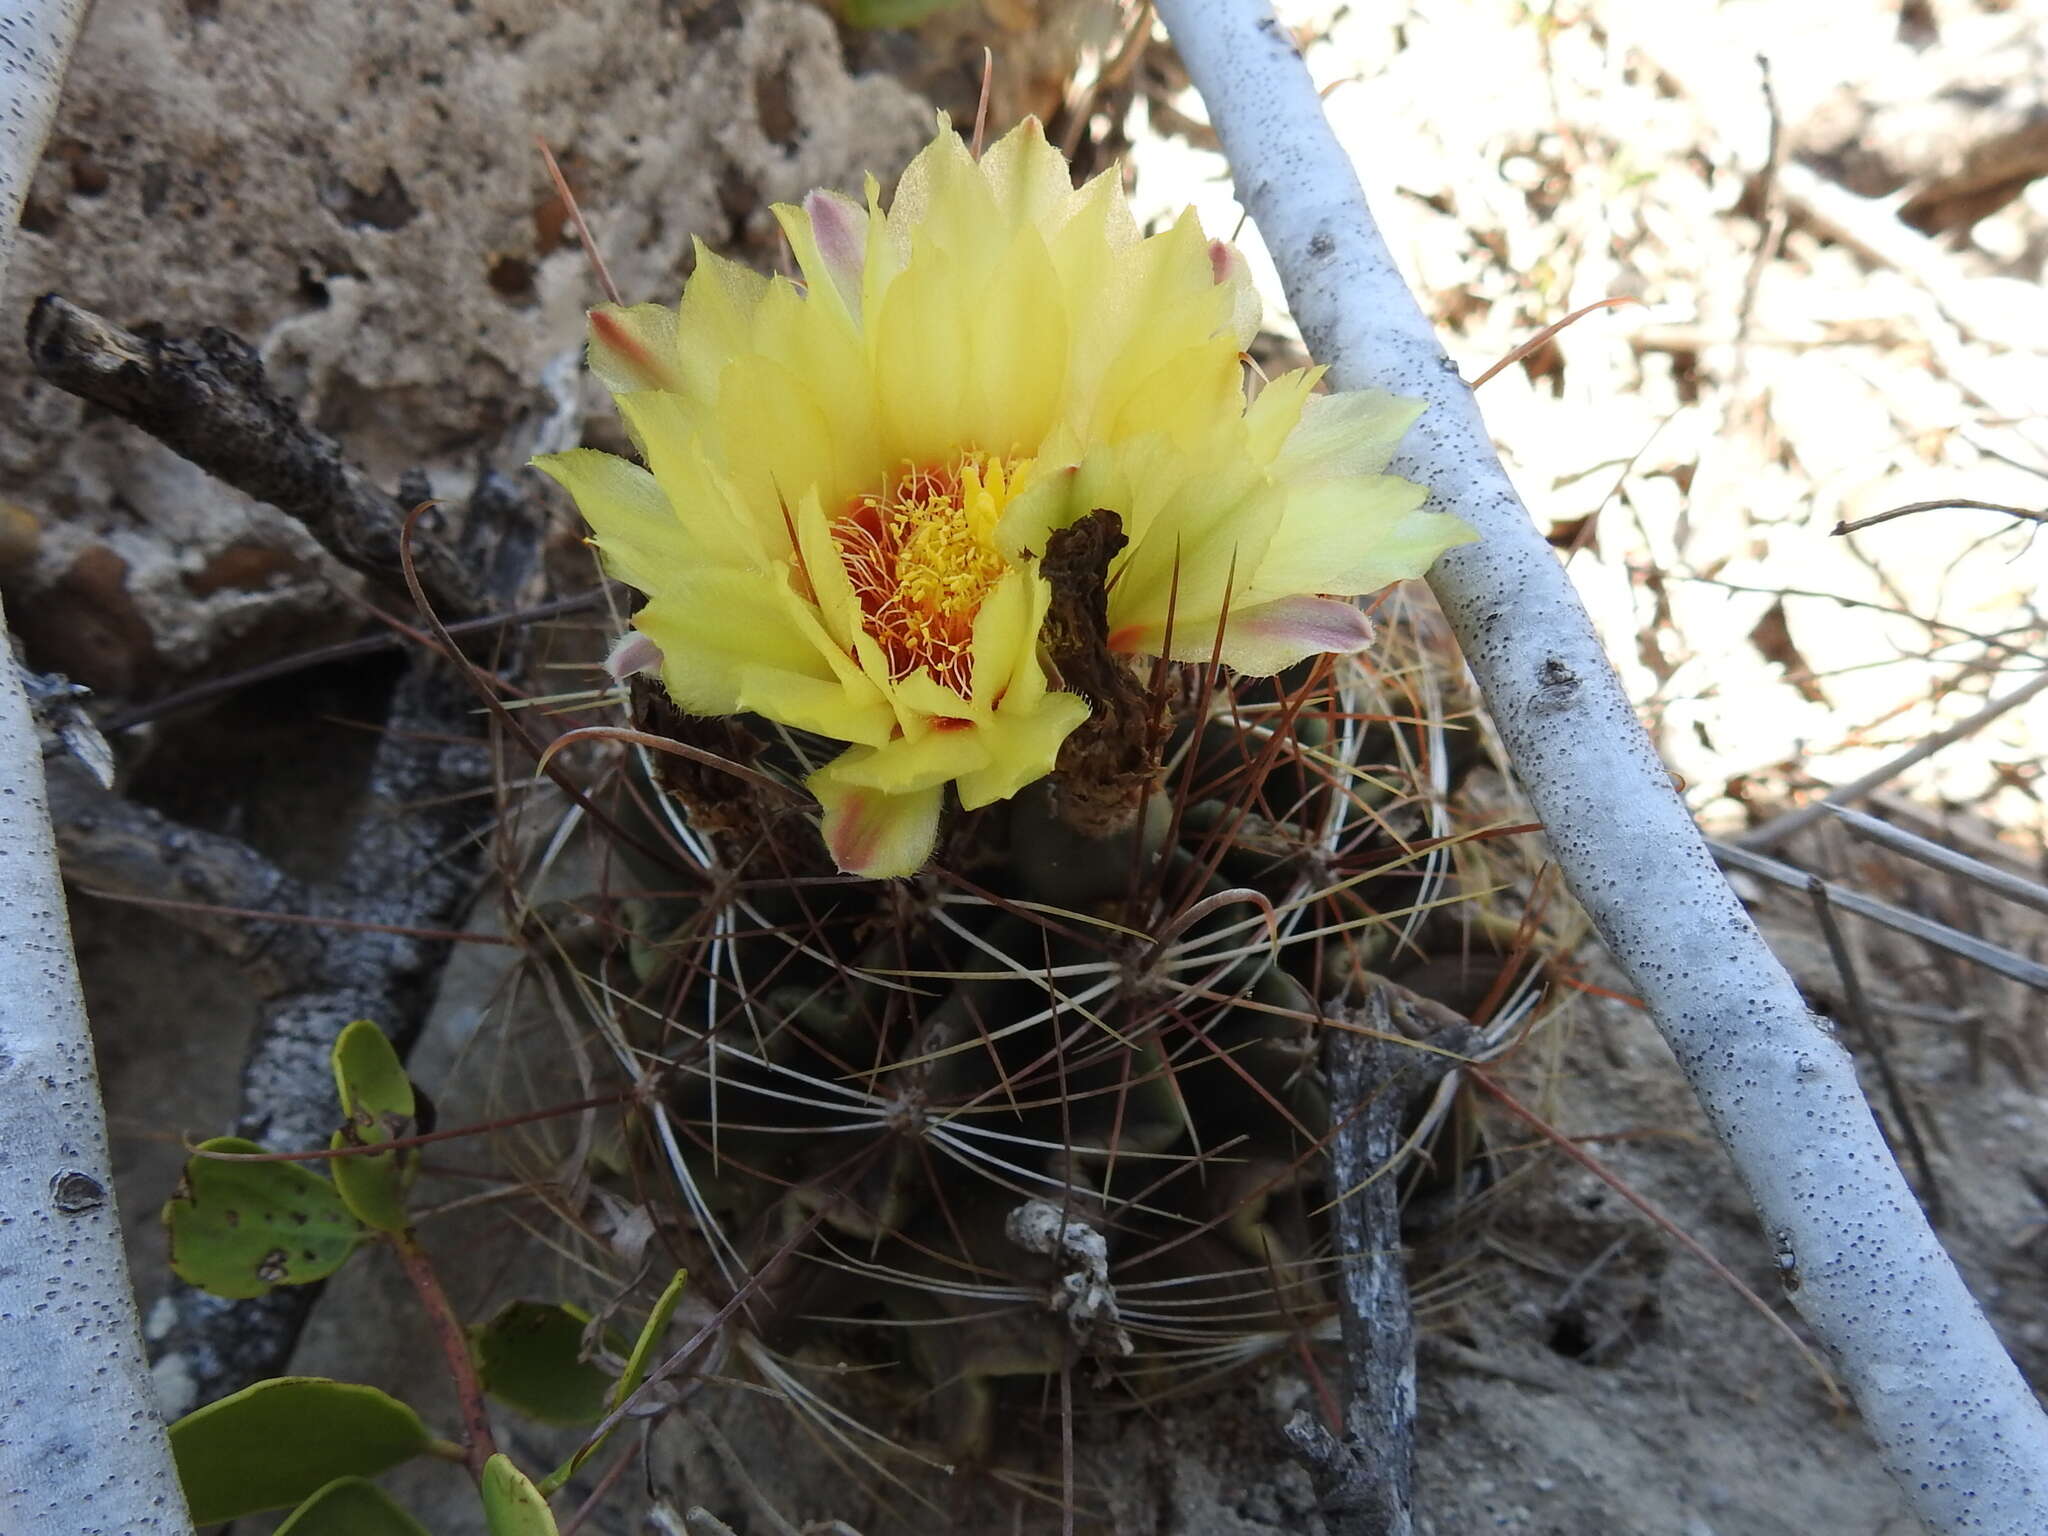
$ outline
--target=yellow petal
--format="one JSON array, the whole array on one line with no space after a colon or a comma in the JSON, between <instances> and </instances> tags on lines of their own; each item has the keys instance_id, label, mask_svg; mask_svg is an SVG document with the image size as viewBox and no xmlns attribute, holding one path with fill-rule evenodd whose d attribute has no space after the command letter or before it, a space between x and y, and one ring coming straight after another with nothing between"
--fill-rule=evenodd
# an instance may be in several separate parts
<instances>
[{"instance_id":1,"label":"yellow petal","mask_svg":"<svg viewBox=\"0 0 2048 1536\"><path fill-rule=\"evenodd\" d=\"M885 452L889 459L931 464L964 447L979 446L970 442L967 403L970 376L966 349L957 343L967 305L965 288L957 281L958 272L921 237L911 263L885 293L871 334L875 379Z\"/></svg>"},{"instance_id":2,"label":"yellow petal","mask_svg":"<svg viewBox=\"0 0 2048 1536\"><path fill-rule=\"evenodd\" d=\"M934 721L980 720L988 718L988 708L963 697L934 678L927 670L921 668L892 683L884 690L891 698L906 736L915 741L932 729Z\"/></svg>"},{"instance_id":3,"label":"yellow petal","mask_svg":"<svg viewBox=\"0 0 2048 1536\"><path fill-rule=\"evenodd\" d=\"M942 786L901 794L889 794L849 782L841 771L851 760L865 755L871 749L856 747L811 775L806 784L823 808L821 831L837 866L844 872L876 880L915 874L928 860L934 847L943 799Z\"/></svg>"},{"instance_id":4,"label":"yellow petal","mask_svg":"<svg viewBox=\"0 0 2048 1536\"><path fill-rule=\"evenodd\" d=\"M1306 399L1299 420L1274 462L1274 472L1283 477L1316 478L1379 474L1385 470L1406 431L1423 412L1424 403L1377 390L1357 390Z\"/></svg>"},{"instance_id":5,"label":"yellow petal","mask_svg":"<svg viewBox=\"0 0 2048 1536\"><path fill-rule=\"evenodd\" d=\"M1000 217L1009 228L1033 228L1046 235L1064 222L1075 202L1070 170L1064 157L1048 143L1038 118L1029 116L985 151L980 164Z\"/></svg>"},{"instance_id":6,"label":"yellow petal","mask_svg":"<svg viewBox=\"0 0 2048 1536\"><path fill-rule=\"evenodd\" d=\"M1315 654L1351 654L1369 645L1374 633L1371 621L1354 603L1331 598L1301 595L1249 607L1228 617L1219 658L1239 673L1249 676L1269 676Z\"/></svg>"},{"instance_id":7,"label":"yellow petal","mask_svg":"<svg viewBox=\"0 0 2048 1536\"><path fill-rule=\"evenodd\" d=\"M750 709L792 725L849 740L885 740L894 723L883 695L832 644L808 606L779 580L754 572L709 570L682 575L637 614L634 625L661 649L664 659L662 678L679 707L691 713L724 714ZM794 679L786 696L774 692L778 679ZM829 689L842 702L831 704L821 689Z\"/></svg>"},{"instance_id":8,"label":"yellow petal","mask_svg":"<svg viewBox=\"0 0 2048 1536\"><path fill-rule=\"evenodd\" d=\"M686 285L675 325L681 378L675 388L706 408L716 399L726 360L746 350L751 335L753 312L768 289L768 279L740 264L712 253L701 241L694 241L695 268Z\"/></svg>"},{"instance_id":9,"label":"yellow petal","mask_svg":"<svg viewBox=\"0 0 2048 1536\"><path fill-rule=\"evenodd\" d=\"M1444 550L1477 537L1455 516L1419 511L1426 494L1423 488L1396 477L1382 475L1318 481L1297 488L1288 499L1279 526L1249 584L1252 601L1303 593L1354 595L1374 591L1394 581L1421 576Z\"/></svg>"},{"instance_id":10,"label":"yellow petal","mask_svg":"<svg viewBox=\"0 0 2048 1536\"><path fill-rule=\"evenodd\" d=\"M1247 453L1256 461L1271 464L1296 429L1314 387L1327 371L1322 366L1285 372L1269 380L1246 410Z\"/></svg>"},{"instance_id":11,"label":"yellow petal","mask_svg":"<svg viewBox=\"0 0 2048 1536\"><path fill-rule=\"evenodd\" d=\"M1122 373L1106 381L1095 419L1096 436L1111 441L1157 433L1169 437L1180 450L1193 451L1223 422L1234 427L1244 393L1238 351L1228 338L1217 338L1188 347L1160 359L1149 375L1125 377Z\"/></svg>"},{"instance_id":12,"label":"yellow petal","mask_svg":"<svg viewBox=\"0 0 2048 1536\"><path fill-rule=\"evenodd\" d=\"M799 504L796 516L801 566L825 629L839 647L852 653L855 634L860 632L862 612L844 567L843 558L816 493L807 494Z\"/></svg>"},{"instance_id":13,"label":"yellow petal","mask_svg":"<svg viewBox=\"0 0 2048 1536\"><path fill-rule=\"evenodd\" d=\"M686 569L702 564L758 566L788 556L788 539L780 520L757 519L730 481L713 467L703 450L703 421L683 395L664 391L644 391L617 395L619 410L655 478L674 505L688 509L688 518L676 518L669 558L674 566ZM635 579L632 583L651 593L654 589Z\"/></svg>"},{"instance_id":14,"label":"yellow petal","mask_svg":"<svg viewBox=\"0 0 2048 1536\"><path fill-rule=\"evenodd\" d=\"M1034 454L1057 420L1066 379L1068 352L1068 320L1057 272L1036 232L1027 229L1019 233L983 285L980 300L967 311L969 329L965 338L970 365L971 415L964 424L964 442L1000 454Z\"/></svg>"},{"instance_id":15,"label":"yellow petal","mask_svg":"<svg viewBox=\"0 0 2048 1536\"><path fill-rule=\"evenodd\" d=\"M719 399L716 426L725 451L723 467L748 505L767 516L798 505L807 493L817 492L828 504L844 499L856 484L840 464L824 403L793 370L759 352L748 352L728 364Z\"/></svg>"},{"instance_id":16,"label":"yellow petal","mask_svg":"<svg viewBox=\"0 0 2048 1536\"><path fill-rule=\"evenodd\" d=\"M686 536L654 474L624 459L595 450L578 448L536 458L533 465L567 489L590 526L610 574L648 594L666 586L674 554Z\"/></svg>"},{"instance_id":17,"label":"yellow petal","mask_svg":"<svg viewBox=\"0 0 2048 1536\"><path fill-rule=\"evenodd\" d=\"M1249 265L1242 253L1232 243L1216 240L1210 242L1209 251L1214 281L1229 294L1227 331L1240 351L1248 349L1258 333L1262 318L1262 305L1252 278Z\"/></svg>"},{"instance_id":18,"label":"yellow petal","mask_svg":"<svg viewBox=\"0 0 2048 1536\"><path fill-rule=\"evenodd\" d=\"M736 671L736 708L782 724L840 741L879 746L891 740L896 721L888 703L871 690L857 691L838 678L829 680L759 665L744 665Z\"/></svg>"},{"instance_id":19,"label":"yellow petal","mask_svg":"<svg viewBox=\"0 0 2048 1536\"><path fill-rule=\"evenodd\" d=\"M990 754L984 727L970 726L961 728L928 730L920 738L899 737L856 756L850 752L831 765L839 782L898 795L937 786L988 764Z\"/></svg>"},{"instance_id":20,"label":"yellow petal","mask_svg":"<svg viewBox=\"0 0 2048 1536\"><path fill-rule=\"evenodd\" d=\"M831 309L829 299L814 302L785 281L773 284L755 313L754 344L762 356L773 360L806 402L805 418L822 427L827 467L818 483L826 506L835 506L859 490L871 489L892 466L884 460L878 443L874 381L865 342L846 315ZM758 405L752 384L728 374L723 381L728 406L736 390ZM771 415L781 409L771 403Z\"/></svg>"},{"instance_id":21,"label":"yellow petal","mask_svg":"<svg viewBox=\"0 0 2048 1536\"><path fill-rule=\"evenodd\" d=\"M628 307L604 305L589 312L590 332L588 360L592 373L611 391L679 388L683 374L677 343L677 312L668 306L650 303Z\"/></svg>"},{"instance_id":22,"label":"yellow petal","mask_svg":"<svg viewBox=\"0 0 2048 1536\"><path fill-rule=\"evenodd\" d=\"M986 766L960 774L956 788L963 808L971 810L1007 797L1052 771L1062 743L1071 732L1090 716L1090 705L1075 694L1062 692L1045 694L1034 709L1012 709L1007 698L991 724L979 729L990 758Z\"/></svg>"},{"instance_id":23,"label":"yellow petal","mask_svg":"<svg viewBox=\"0 0 2048 1536\"><path fill-rule=\"evenodd\" d=\"M787 239L815 302L835 306L851 323L857 326L862 308L864 267L866 262L868 214L862 205L838 193L818 189L805 197L801 208L777 203L772 210Z\"/></svg>"},{"instance_id":24,"label":"yellow petal","mask_svg":"<svg viewBox=\"0 0 2048 1536\"><path fill-rule=\"evenodd\" d=\"M937 248L957 256L992 249L1002 236L992 190L959 136L951 130L949 121L940 113L938 133L904 171L891 201L888 216L890 236L901 259L914 260L916 240L929 240Z\"/></svg>"},{"instance_id":25,"label":"yellow petal","mask_svg":"<svg viewBox=\"0 0 2048 1536\"><path fill-rule=\"evenodd\" d=\"M1032 605L1032 573L1014 567L1004 572L983 602L974 622L972 637L972 693L974 702L986 710L1009 687L1021 649L1035 642L1037 625L1027 626Z\"/></svg>"}]
</instances>

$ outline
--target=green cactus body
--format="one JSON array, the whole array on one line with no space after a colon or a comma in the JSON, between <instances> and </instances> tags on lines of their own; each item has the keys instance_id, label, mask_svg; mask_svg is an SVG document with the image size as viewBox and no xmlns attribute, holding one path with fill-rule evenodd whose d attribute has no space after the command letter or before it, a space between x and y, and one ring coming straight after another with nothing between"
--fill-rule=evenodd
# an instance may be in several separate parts
<instances>
[{"instance_id":1,"label":"green cactus body","mask_svg":"<svg viewBox=\"0 0 2048 1536\"><path fill-rule=\"evenodd\" d=\"M621 1042L661 1071L660 1102L635 1155L673 1181L686 1262L712 1293L749 1289L733 1325L775 1358L859 1363L855 1387L898 1415L891 1429L955 1461L990 1457L1003 1383L1093 1361L1091 1376L1148 1396L1312 1336L1330 1319L1333 1267L1320 1154L1332 1120L1318 1055L1324 1004L1395 960L1403 910L1424 886L1403 841L1425 831L1391 707L1358 663L1325 661L1273 680L1227 680L1198 667L1160 667L1142 696L1149 775L1120 818L1074 814L1070 765L1014 798L947 822L936 867L914 881L862 882L833 874L799 803L737 795L698 764L653 758L642 830L679 846L676 869L620 849L638 896L618 914L626 934L602 963ZM797 783L820 748L755 719L691 721L642 684L635 722Z\"/></svg>"}]
</instances>

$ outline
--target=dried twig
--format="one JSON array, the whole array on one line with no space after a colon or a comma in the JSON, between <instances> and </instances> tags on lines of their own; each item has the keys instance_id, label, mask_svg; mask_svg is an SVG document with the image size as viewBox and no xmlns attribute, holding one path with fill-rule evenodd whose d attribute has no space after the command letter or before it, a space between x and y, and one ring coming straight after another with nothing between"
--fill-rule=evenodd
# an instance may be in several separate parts
<instances>
[{"instance_id":1,"label":"dried twig","mask_svg":"<svg viewBox=\"0 0 2048 1536\"><path fill-rule=\"evenodd\" d=\"M1842 984L1845 1015L1875 1063L1899 1127L1899 1136L1905 1141L1921 1179L1923 1196L1931 1219L1938 1224L1945 1218L1940 1188L1917 1118L1891 1062L1889 1031L1867 1000L1853 951L1834 914L1829 887L1819 876L1810 876L1807 887L1815 915Z\"/></svg>"},{"instance_id":2,"label":"dried twig","mask_svg":"<svg viewBox=\"0 0 2048 1536\"><path fill-rule=\"evenodd\" d=\"M1977 712L1935 734L1850 783L1829 791L1819 799L1787 812L1741 835L1734 842L1744 850L1767 850L1828 814L1830 807L1857 801L1950 745L1978 732L2001 716L2025 704L2048 689L2048 669L2044 669L2028 683L1990 702Z\"/></svg>"},{"instance_id":3,"label":"dried twig","mask_svg":"<svg viewBox=\"0 0 2048 1536\"><path fill-rule=\"evenodd\" d=\"M333 440L304 423L295 407L272 390L254 348L223 328L207 327L195 341L141 337L52 293L39 300L31 313L26 339L36 372L62 389L116 413L216 477L296 519L341 562L402 591L399 534L405 511L346 458ZM446 617L467 618L482 610L475 586L451 548L438 545L416 552L423 584Z\"/></svg>"},{"instance_id":4,"label":"dried twig","mask_svg":"<svg viewBox=\"0 0 2048 1536\"><path fill-rule=\"evenodd\" d=\"M2036 989L2048 991L2048 966L1926 917L1841 887L1829 886L1829 897L1837 906ZM1791 890L1809 890L1811 877L1807 872L1730 844L1714 841L1707 844L1714 857L1725 867L1741 870Z\"/></svg>"},{"instance_id":5,"label":"dried twig","mask_svg":"<svg viewBox=\"0 0 2048 1536\"><path fill-rule=\"evenodd\" d=\"M2048 524L2048 510L2036 510L1998 503L1965 498L1947 498L1907 504L1852 521L1840 521L1831 531L1831 536L1839 537L1875 526L1897 518L1932 510L1957 509L1992 511L2024 520Z\"/></svg>"},{"instance_id":6,"label":"dried twig","mask_svg":"<svg viewBox=\"0 0 2048 1536\"><path fill-rule=\"evenodd\" d=\"M1999 896L2048 914L2048 886L2005 871L1872 817L1834 804L1826 805L1830 814L1859 836L1915 860L1978 885Z\"/></svg>"},{"instance_id":7,"label":"dried twig","mask_svg":"<svg viewBox=\"0 0 2048 1536\"><path fill-rule=\"evenodd\" d=\"M1648 739L1569 579L1504 472L1476 405L1397 270L1293 42L1263 0L1161 0L1159 12L1209 109L1243 199L1279 269L1305 342L1339 388L1377 386L1427 403L1398 468L1431 486L1431 506L1461 514L1482 538L1440 559L1430 578L1482 688L1509 757L1549 835L1558 865L1667 1040L1748 1187L1764 1226L1804 1278L1793 1302L1841 1365L1886 1464L1921 1517L1939 1532L1992 1531L2027 1536L2048 1528L2048 1419L1930 1230L1862 1098L1851 1059L1817 1021L1727 885Z\"/></svg>"},{"instance_id":8,"label":"dried twig","mask_svg":"<svg viewBox=\"0 0 2048 1536\"><path fill-rule=\"evenodd\" d=\"M392 628L355 639L307 649L197 684L118 711L100 724L106 735L117 734L231 694L255 684L348 659L403 649L416 642L414 637ZM608 594L603 587L517 609L446 625L448 634L458 637L485 635L601 608Z\"/></svg>"},{"instance_id":9,"label":"dried twig","mask_svg":"<svg viewBox=\"0 0 2048 1536\"><path fill-rule=\"evenodd\" d=\"M1375 986L1347 1022L1361 1027L1324 1030L1324 1063L1335 1121L1328 1151L1334 1207L1333 1222L1339 1256L1339 1316L1347 1370L1341 1441L1305 1409L1291 1420L1284 1432L1317 1481L1323 1509L1338 1536L1409 1536L1413 1529L1416 1386L1416 1333L1401 1248L1397 1165L1409 1105L1453 1064L1452 1057L1403 1047L1388 988ZM1435 1042L1454 1054L1470 1040Z\"/></svg>"}]
</instances>

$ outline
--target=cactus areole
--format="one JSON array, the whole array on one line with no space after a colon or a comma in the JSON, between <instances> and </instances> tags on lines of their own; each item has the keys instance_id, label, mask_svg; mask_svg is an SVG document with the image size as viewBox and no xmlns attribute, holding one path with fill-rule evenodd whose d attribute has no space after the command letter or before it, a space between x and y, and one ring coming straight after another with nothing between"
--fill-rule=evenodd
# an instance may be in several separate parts
<instances>
[{"instance_id":1,"label":"cactus areole","mask_svg":"<svg viewBox=\"0 0 2048 1536\"><path fill-rule=\"evenodd\" d=\"M1259 305L1240 254L1203 234L1191 212L1155 235L1140 234L1113 168L1075 190L1067 163L1029 119L976 159L942 118L937 136L905 169L886 210L871 176L863 203L824 190L775 209L803 278L764 277L699 247L680 305L605 306L591 313L590 366L615 396L642 463L580 448L536 461L575 497L610 572L646 595L619 663L654 671L685 716L749 715L835 747L803 774L836 867L875 879L916 873L933 855L948 797L971 812L1055 773L1071 777L1118 755L1069 748L1126 674L1159 656L1270 676L1311 656L1359 650L1372 631L1355 598L1424 571L1442 550L1472 537L1456 518L1422 511L1423 489L1383 471L1418 407L1380 391L1315 394L1322 369L1287 372L1250 394L1242 354L1258 327ZM1121 540L1099 580L1096 655L1060 667L1047 632L1059 601L1044 564L1051 539L1093 513L1113 514ZM1147 788L1126 760L1114 770L1131 814Z\"/></svg>"}]
</instances>

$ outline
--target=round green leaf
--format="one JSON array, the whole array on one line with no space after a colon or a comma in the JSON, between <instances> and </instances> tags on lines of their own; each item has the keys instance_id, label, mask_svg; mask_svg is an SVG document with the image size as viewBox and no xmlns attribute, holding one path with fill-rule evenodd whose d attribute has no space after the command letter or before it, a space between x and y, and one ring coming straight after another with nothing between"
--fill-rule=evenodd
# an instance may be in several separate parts
<instances>
[{"instance_id":1,"label":"round green leaf","mask_svg":"<svg viewBox=\"0 0 2048 1536\"><path fill-rule=\"evenodd\" d=\"M558 1528L546 1501L532 1482L503 1453L491 1457L486 1464L480 1487L490 1536L558 1536Z\"/></svg>"},{"instance_id":2,"label":"round green leaf","mask_svg":"<svg viewBox=\"0 0 2048 1536\"><path fill-rule=\"evenodd\" d=\"M342 1263L361 1236L361 1228L327 1180L298 1163L239 1163L197 1156L189 1160L177 1191L163 1209L173 1269L181 1278L203 1290L228 1298L256 1297L281 1284L305 1284L325 1278ZM241 1138L223 1137L202 1143L199 1151L258 1153L266 1149Z\"/></svg>"},{"instance_id":3,"label":"round green leaf","mask_svg":"<svg viewBox=\"0 0 2048 1536\"><path fill-rule=\"evenodd\" d=\"M480 1376L486 1392L542 1423L576 1425L594 1422L605 1414L614 1379L595 1364L579 1358L588 1315L568 1306L518 1300L503 1307L491 1320L470 1330Z\"/></svg>"},{"instance_id":4,"label":"round green leaf","mask_svg":"<svg viewBox=\"0 0 2048 1536\"><path fill-rule=\"evenodd\" d=\"M369 1146L413 1133L415 1110L414 1091L390 1041L372 1021L356 1020L341 1032L332 1051L332 1068L346 1121L330 1142L334 1149ZM416 1158L414 1154L383 1153L333 1159L332 1170L336 1189L347 1206L363 1223L384 1231L402 1231L409 1225L404 1196Z\"/></svg>"},{"instance_id":5,"label":"round green leaf","mask_svg":"<svg viewBox=\"0 0 2048 1536\"><path fill-rule=\"evenodd\" d=\"M430 1536L427 1531L372 1484L354 1476L336 1480L320 1489L279 1526L273 1536Z\"/></svg>"},{"instance_id":6,"label":"round green leaf","mask_svg":"<svg viewBox=\"0 0 2048 1536\"><path fill-rule=\"evenodd\" d=\"M374 1475L426 1451L432 1439L416 1413L407 1405L374 1388L307 1376L266 1380L188 1414L169 1428L172 1451L195 1524L204 1525L261 1511L298 1506L339 1478Z\"/></svg>"}]
</instances>

